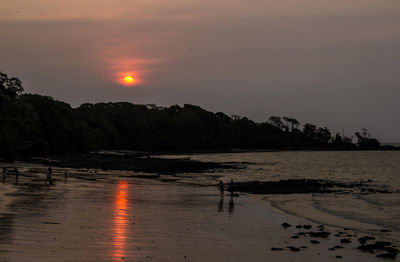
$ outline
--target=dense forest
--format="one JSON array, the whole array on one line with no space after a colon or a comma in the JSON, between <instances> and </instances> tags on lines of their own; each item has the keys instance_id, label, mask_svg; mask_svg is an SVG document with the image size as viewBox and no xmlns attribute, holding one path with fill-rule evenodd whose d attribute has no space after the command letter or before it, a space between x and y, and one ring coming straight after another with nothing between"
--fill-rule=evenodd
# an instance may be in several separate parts
<instances>
[{"instance_id":1,"label":"dense forest","mask_svg":"<svg viewBox=\"0 0 400 262\"><path fill-rule=\"evenodd\" d=\"M309 123L301 125L296 119L272 116L268 121L261 123L255 122L245 117L235 116L229 116L221 112L215 113L207 111L197 106L186 104L182 106L158 107L154 105L137 105L127 102L111 103L83 104L77 108L73 108L67 103L55 100L51 97L34 94L23 94L23 88L20 80L0 72L0 157L9 161L19 156L25 156L82 152L101 149L121 149L155 151L181 151L185 150L198 151L209 151L228 150L233 148L248 149L350 149L379 147L379 141L370 137L366 132L356 133L358 143L352 143L352 139L338 134L332 135L329 129L325 127L319 127Z\"/></svg>"}]
</instances>

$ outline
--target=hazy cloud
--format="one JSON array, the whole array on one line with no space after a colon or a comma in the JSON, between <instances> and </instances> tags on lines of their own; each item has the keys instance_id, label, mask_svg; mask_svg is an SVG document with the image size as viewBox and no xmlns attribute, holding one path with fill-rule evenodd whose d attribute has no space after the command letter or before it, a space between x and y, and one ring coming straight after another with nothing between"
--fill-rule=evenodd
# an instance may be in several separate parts
<instances>
[{"instance_id":1,"label":"hazy cloud","mask_svg":"<svg viewBox=\"0 0 400 262\"><path fill-rule=\"evenodd\" d=\"M345 127L349 134L358 128L367 127L384 141L400 141L400 124L393 122L400 110L398 100L400 93L400 33L400 4L395 0L381 1L370 0L360 1L291 0L285 1L167 1L156 0L146 1L41 1L18 0L3 4L0 8L0 70L23 79L27 91L50 95L78 106L82 102L121 101L167 105L178 103L193 103L212 110L247 116L258 121L264 121L271 115L285 115L297 118L302 122L313 122L330 127L335 132ZM126 71L136 74L138 85L131 87L122 86L117 82L119 74Z\"/></svg>"}]
</instances>

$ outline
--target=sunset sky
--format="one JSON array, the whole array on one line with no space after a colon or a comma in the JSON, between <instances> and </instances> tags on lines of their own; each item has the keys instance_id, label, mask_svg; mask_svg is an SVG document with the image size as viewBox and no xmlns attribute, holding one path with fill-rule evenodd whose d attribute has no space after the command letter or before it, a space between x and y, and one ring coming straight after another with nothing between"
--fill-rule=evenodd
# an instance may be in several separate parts
<instances>
[{"instance_id":1,"label":"sunset sky","mask_svg":"<svg viewBox=\"0 0 400 262\"><path fill-rule=\"evenodd\" d=\"M89 0L16 0L12 1L0 0L0 71L19 78L23 81L26 92L48 95L76 106L86 102L126 101L143 104L153 103L163 106L187 103L198 105L209 110L241 115L257 121L265 121L272 115L295 117L302 123L310 122L330 128L332 132L341 131L342 126L349 137L357 129L365 127L383 142L400 142L400 123L398 119L400 108L400 1L396 0L224 0L217 1L203 0L184 1L180 0ZM132 85L121 82L128 75L134 78Z\"/></svg>"}]
</instances>

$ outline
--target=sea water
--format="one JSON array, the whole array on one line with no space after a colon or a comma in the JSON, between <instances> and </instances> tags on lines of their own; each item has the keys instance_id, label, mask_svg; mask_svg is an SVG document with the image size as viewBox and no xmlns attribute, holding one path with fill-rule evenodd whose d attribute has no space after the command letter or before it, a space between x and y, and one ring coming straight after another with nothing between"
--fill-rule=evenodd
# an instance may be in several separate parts
<instances>
[{"instance_id":1,"label":"sea water","mask_svg":"<svg viewBox=\"0 0 400 262\"><path fill-rule=\"evenodd\" d=\"M285 151L281 152L258 152L215 154L202 154L175 156L168 157L189 157L194 160L224 163L237 163L243 167L242 169L228 170L200 174L182 174L181 182L204 184L213 184L221 180L228 183L232 179L239 182L248 181L277 181L283 179L322 179L339 182L362 182L373 188L388 191L392 193L369 193L351 192L347 194L313 194L297 195L291 198L287 195L272 198L276 206L290 213L295 213L299 215L307 215L307 218L321 221L321 212L338 218L338 226L341 226L340 221L348 220L382 227L396 232L400 232L400 151ZM312 213L311 209L304 208L304 212L299 208L294 212L295 207L308 205L319 212Z\"/></svg>"}]
</instances>

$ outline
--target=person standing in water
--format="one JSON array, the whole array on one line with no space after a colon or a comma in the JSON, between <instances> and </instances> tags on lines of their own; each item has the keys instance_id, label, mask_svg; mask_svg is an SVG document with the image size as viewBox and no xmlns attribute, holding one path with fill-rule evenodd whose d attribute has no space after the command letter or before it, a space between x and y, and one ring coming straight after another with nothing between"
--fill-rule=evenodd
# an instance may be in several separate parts
<instances>
[{"instance_id":1,"label":"person standing in water","mask_svg":"<svg viewBox=\"0 0 400 262\"><path fill-rule=\"evenodd\" d=\"M224 184L221 180L218 185L220 190L220 194L222 198L224 195Z\"/></svg>"},{"instance_id":2,"label":"person standing in water","mask_svg":"<svg viewBox=\"0 0 400 262\"><path fill-rule=\"evenodd\" d=\"M49 185L53 185L52 174L52 170L51 166L49 166L47 176L46 184L49 183Z\"/></svg>"},{"instance_id":3,"label":"person standing in water","mask_svg":"<svg viewBox=\"0 0 400 262\"><path fill-rule=\"evenodd\" d=\"M6 175L7 171L6 167L3 167L3 174L2 172L3 178L3 183L5 183Z\"/></svg>"},{"instance_id":4,"label":"person standing in water","mask_svg":"<svg viewBox=\"0 0 400 262\"><path fill-rule=\"evenodd\" d=\"M17 168L15 168L16 182L16 184L18 184L19 174L19 172Z\"/></svg>"},{"instance_id":5,"label":"person standing in water","mask_svg":"<svg viewBox=\"0 0 400 262\"><path fill-rule=\"evenodd\" d=\"M229 191L231 196L233 196L235 188L235 185L232 178L229 185Z\"/></svg>"},{"instance_id":6,"label":"person standing in water","mask_svg":"<svg viewBox=\"0 0 400 262\"><path fill-rule=\"evenodd\" d=\"M235 207L233 198L235 189L235 185L233 179L231 179L229 186L230 197L229 208L229 212L231 213L233 212Z\"/></svg>"}]
</instances>

